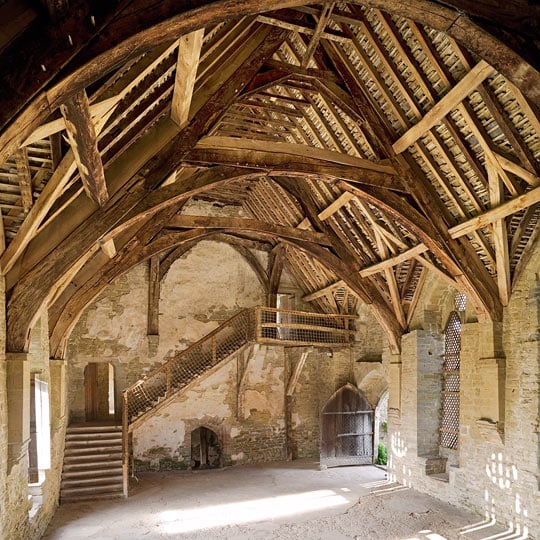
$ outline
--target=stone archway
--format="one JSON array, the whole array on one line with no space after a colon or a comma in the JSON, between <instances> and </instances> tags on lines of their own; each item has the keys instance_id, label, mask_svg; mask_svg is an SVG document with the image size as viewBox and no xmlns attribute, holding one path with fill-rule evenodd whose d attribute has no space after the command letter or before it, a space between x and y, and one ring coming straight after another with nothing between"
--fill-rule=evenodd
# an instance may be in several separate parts
<instances>
[{"instance_id":1,"label":"stone archway","mask_svg":"<svg viewBox=\"0 0 540 540\"><path fill-rule=\"evenodd\" d=\"M320 460L321 466L326 467L367 464L373 463L373 410L366 398L362 395L358 389L351 384L347 384L337 391L329 400L322 411L321 422L321 437Z\"/></svg>"},{"instance_id":2,"label":"stone archway","mask_svg":"<svg viewBox=\"0 0 540 540\"><path fill-rule=\"evenodd\" d=\"M200 426L191 432L191 469L207 469L220 468L222 465L222 454L218 434L212 430L204 426Z\"/></svg>"}]
</instances>

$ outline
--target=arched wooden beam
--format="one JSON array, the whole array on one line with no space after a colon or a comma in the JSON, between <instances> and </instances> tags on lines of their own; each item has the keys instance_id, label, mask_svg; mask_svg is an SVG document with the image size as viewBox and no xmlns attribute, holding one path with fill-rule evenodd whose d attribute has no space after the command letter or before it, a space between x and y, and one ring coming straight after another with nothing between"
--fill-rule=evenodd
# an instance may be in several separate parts
<instances>
[{"instance_id":1,"label":"arched wooden beam","mask_svg":"<svg viewBox=\"0 0 540 540\"><path fill-rule=\"evenodd\" d=\"M161 236L144 247L136 237L119 252L116 257L108 262L99 274L95 274L75 292L63 307L62 312L57 318L56 324L50 328L50 339L51 357L63 358L68 338L85 307L97 297L111 281L124 274L138 264L174 246L185 245L220 234L234 232L226 229L193 229L185 232L170 232ZM355 275L340 259L324 248L316 244L299 240L278 238L279 240L303 251L317 260L336 274L370 306L379 322L386 331L391 348L395 352L399 351L399 338L402 332L391 311L382 299L370 297L359 284ZM275 238L275 234L271 234L266 231L258 231L259 236Z\"/></svg>"},{"instance_id":2,"label":"arched wooden beam","mask_svg":"<svg viewBox=\"0 0 540 540\"><path fill-rule=\"evenodd\" d=\"M127 150L117 157L107 171L107 185L111 198L119 198L124 191L133 191L133 184L143 181L148 189L155 189L169 173L173 173L174 165L179 159L163 159L168 157L166 150L180 145L188 151L236 98L239 91L249 83L282 42L285 35L285 30L266 27L244 39L242 54L223 69L213 82L215 91L209 95L205 87L195 92L194 100L198 103L187 126L179 132L177 126L171 121L161 120ZM36 205L43 209L37 215L29 216L0 260L3 268L9 268L26 248L20 273L13 272L5 278L8 288L28 270L36 265L77 227L97 210L85 197L76 199L33 238L31 234L35 227L41 227L41 220L49 208L43 208L42 201L54 202L54 196L51 192L52 178L42 193ZM33 245L27 245L31 239ZM59 220L63 226L58 227ZM48 198L44 197L47 190Z\"/></svg>"},{"instance_id":3,"label":"arched wooden beam","mask_svg":"<svg viewBox=\"0 0 540 540\"><path fill-rule=\"evenodd\" d=\"M229 167L219 168L209 171L204 171L180 185L174 185L149 193L141 189L128 193L118 200L110 200L105 206L94 213L44 259L23 277L13 289L7 308L7 346L10 351L23 351L27 349L29 332L41 307L49 302L57 284L81 261L89 258L94 251L97 243L107 241L130 228L140 226L144 221L167 209L173 208L194 195L237 178L245 176L245 171Z\"/></svg>"},{"instance_id":4,"label":"arched wooden beam","mask_svg":"<svg viewBox=\"0 0 540 540\"><path fill-rule=\"evenodd\" d=\"M476 258L468 255L459 243L451 238L449 234L442 236L428 220L402 199L389 192L370 187L360 189L345 182L337 182L343 190L353 192L360 200L365 200L387 213L416 235L441 262L462 287L464 292L472 302L478 312L486 314L491 320L498 321L502 320L502 306L499 300L496 285L484 268L475 264Z\"/></svg>"},{"instance_id":5,"label":"arched wooden beam","mask_svg":"<svg viewBox=\"0 0 540 540\"><path fill-rule=\"evenodd\" d=\"M255 3L250 0L220 0L192 9L184 10L184 4L169 0L153 5L149 11L145 0L124 1L93 15L80 7L85 4L80 2L58 26L40 21L31 26L6 49L0 58L0 72L10 76L10 84L5 86L5 95L0 95L6 114L0 121L1 126L9 125L0 138L0 162L4 161L66 98L89 85L130 59L147 52L155 46L173 41L183 34L226 20L283 8L302 5L304 1L288 0L261 0ZM469 17L461 0L445 2L457 8L453 9L431 0L368 0L365 4L401 16L446 33L483 58L512 81L537 105L540 100L540 62L535 54L537 47L532 38L520 34L501 8L497 21L490 22L484 19ZM60 82L44 91L59 73L65 74ZM490 5L490 16L497 14L497 5ZM76 42L68 47L66 43L67 36L71 36ZM536 7L523 5L520 10L530 9L532 13ZM528 20L523 12L521 20ZM470 9L474 13L474 4Z\"/></svg>"}]
</instances>

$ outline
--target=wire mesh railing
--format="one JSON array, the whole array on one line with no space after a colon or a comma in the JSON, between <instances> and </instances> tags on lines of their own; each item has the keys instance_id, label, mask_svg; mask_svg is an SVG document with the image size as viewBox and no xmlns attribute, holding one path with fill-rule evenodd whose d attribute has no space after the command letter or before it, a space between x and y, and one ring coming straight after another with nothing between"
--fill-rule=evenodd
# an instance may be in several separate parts
<instances>
[{"instance_id":1,"label":"wire mesh railing","mask_svg":"<svg viewBox=\"0 0 540 540\"><path fill-rule=\"evenodd\" d=\"M257 342L269 344L287 344L299 346L304 345L308 346L313 345L328 347L345 345L351 342L354 332L353 322L356 317L349 315L337 315L285 310L263 307L258 307L257 312Z\"/></svg>"}]
</instances>

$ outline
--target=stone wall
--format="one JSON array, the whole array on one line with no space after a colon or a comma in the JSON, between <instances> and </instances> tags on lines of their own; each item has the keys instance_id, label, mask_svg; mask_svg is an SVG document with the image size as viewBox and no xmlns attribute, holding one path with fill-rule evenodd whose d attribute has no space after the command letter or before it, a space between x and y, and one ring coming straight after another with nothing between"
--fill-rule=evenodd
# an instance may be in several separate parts
<instances>
[{"instance_id":1,"label":"stone wall","mask_svg":"<svg viewBox=\"0 0 540 540\"><path fill-rule=\"evenodd\" d=\"M335 350L330 357L326 350L299 348L286 350L282 347L255 346L246 353L247 364L245 375L240 386L237 359L233 359L209 376L194 384L170 403L157 411L134 430L133 438L134 456L138 470L185 469L192 467L190 433L202 425L216 432L220 440L223 465L230 465L287 459L287 447L292 447L292 458L319 458L320 416L323 407L333 394L352 378L350 350ZM288 404L286 406L286 394L289 378L302 354L308 354Z\"/></svg>"},{"instance_id":2,"label":"stone wall","mask_svg":"<svg viewBox=\"0 0 540 540\"><path fill-rule=\"evenodd\" d=\"M462 330L459 448L449 458L446 468L447 482L436 480L432 474L439 465L430 455L448 456L448 452L435 448L436 428L433 421L436 417L440 358L442 338L442 326L452 308L447 286L432 284L426 288L419 305L426 307L413 318L416 329L403 337L400 370L392 370L391 389L398 381L401 395L395 414L390 414L390 477L452 503L470 507L488 520L495 519L519 535L536 534L540 529L539 455L540 321L540 252L538 250L514 287L510 303L504 310L504 323L477 322L471 311L467 310Z\"/></svg>"},{"instance_id":3,"label":"stone wall","mask_svg":"<svg viewBox=\"0 0 540 540\"><path fill-rule=\"evenodd\" d=\"M29 354L9 355L9 361L14 363L10 380L8 376L8 383L19 379L21 361L26 364L23 375L25 379L22 400L26 403L20 412L20 418L26 434L30 434L30 376L47 383L50 409L50 466L41 467L39 479L29 486L29 469L28 438L24 437L18 459L14 461L2 458L0 469L1 478L0 505L0 537L12 540L27 540L41 537L45 530L57 506L61 475L65 434L65 417L64 400L62 394L65 390L63 361L49 361L48 321L46 311L43 311L31 332ZM3 446L8 437L3 407L0 413L2 420L0 438ZM2 370L5 370L5 361L2 360ZM2 390L2 405L5 394Z\"/></svg>"},{"instance_id":4,"label":"stone wall","mask_svg":"<svg viewBox=\"0 0 540 540\"><path fill-rule=\"evenodd\" d=\"M71 421L84 419L84 368L90 362L111 362L115 369L116 404L119 410L121 399L121 391L136 381L142 376L207 334L243 308L263 304L265 300L265 293L253 271L241 256L230 245L204 240L176 261L162 280L159 307L159 336L147 336L148 282L148 263L141 264L114 282L83 313L68 342L69 388L69 407Z\"/></svg>"}]
</instances>

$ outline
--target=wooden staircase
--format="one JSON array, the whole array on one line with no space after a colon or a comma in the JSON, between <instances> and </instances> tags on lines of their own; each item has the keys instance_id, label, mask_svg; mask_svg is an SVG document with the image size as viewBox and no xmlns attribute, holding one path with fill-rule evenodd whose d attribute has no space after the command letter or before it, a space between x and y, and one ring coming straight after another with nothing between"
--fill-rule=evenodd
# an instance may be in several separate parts
<instances>
[{"instance_id":1,"label":"wooden staircase","mask_svg":"<svg viewBox=\"0 0 540 540\"><path fill-rule=\"evenodd\" d=\"M337 347L349 346L354 333L351 322L356 317L348 315L333 315L282 310L265 307L244 309L197 342L146 375L123 392L123 458L122 462L124 496L128 496L128 480L130 465L130 434L134 428L166 404L196 381L212 373L233 355L255 343L270 345Z\"/></svg>"},{"instance_id":2,"label":"wooden staircase","mask_svg":"<svg viewBox=\"0 0 540 540\"><path fill-rule=\"evenodd\" d=\"M122 426L109 423L101 423L94 422L85 424L74 424L67 428L60 496L60 503L85 500L122 497L123 493L122 460Z\"/></svg>"}]
</instances>

